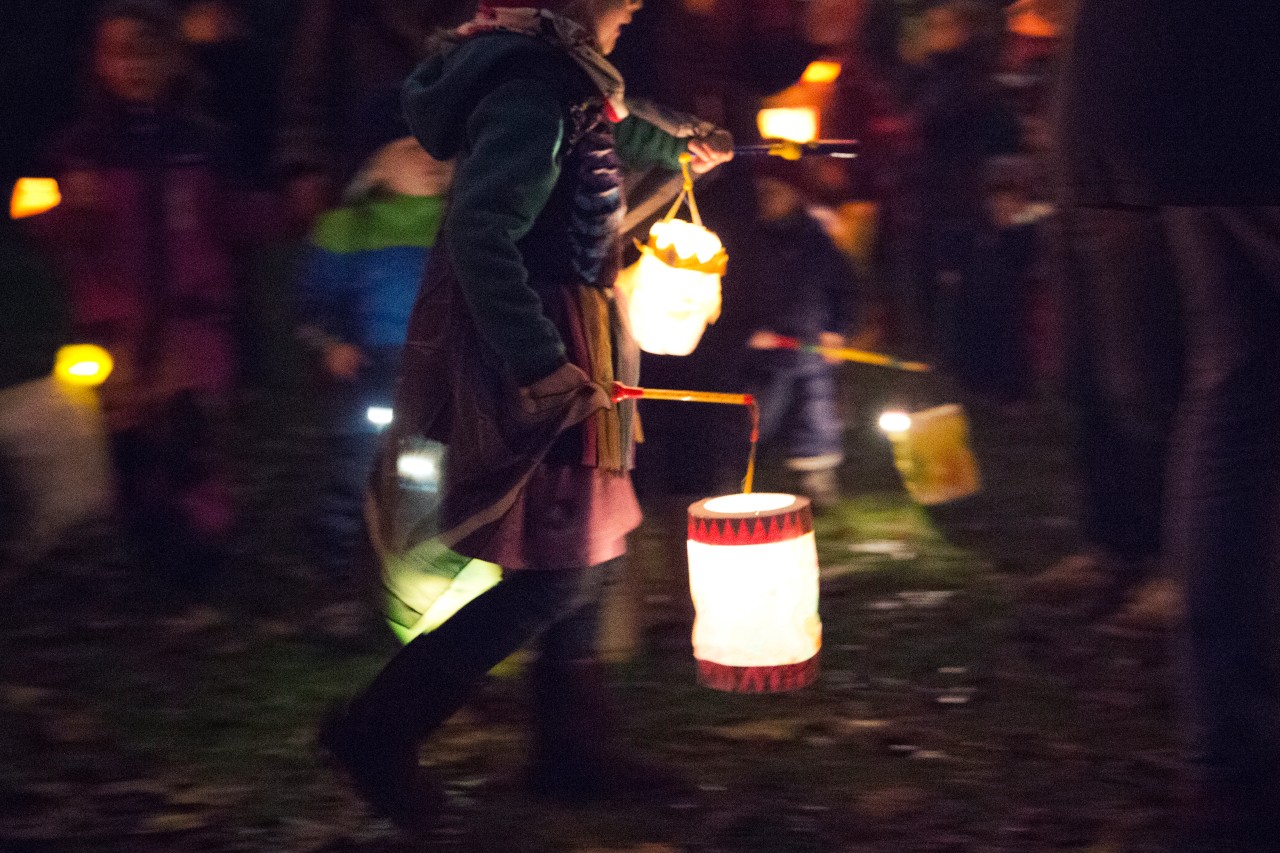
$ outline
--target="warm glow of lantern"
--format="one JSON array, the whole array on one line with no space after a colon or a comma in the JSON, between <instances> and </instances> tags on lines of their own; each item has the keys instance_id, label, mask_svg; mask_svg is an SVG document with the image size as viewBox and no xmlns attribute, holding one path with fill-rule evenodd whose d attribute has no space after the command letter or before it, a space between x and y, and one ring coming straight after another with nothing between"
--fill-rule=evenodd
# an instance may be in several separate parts
<instances>
[{"instance_id":1,"label":"warm glow of lantern","mask_svg":"<svg viewBox=\"0 0 1280 853\"><path fill-rule=\"evenodd\" d=\"M879 420L879 426L885 432L891 434L907 432L911 427L911 417L907 413L896 411L889 411L882 414Z\"/></svg>"},{"instance_id":2,"label":"warm glow of lantern","mask_svg":"<svg viewBox=\"0 0 1280 853\"><path fill-rule=\"evenodd\" d=\"M842 64L834 61L818 60L810 63L806 68L801 77L801 82L815 84L827 84L835 82L839 77L842 71Z\"/></svg>"},{"instance_id":3,"label":"warm glow of lantern","mask_svg":"<svg viewBox=\"0 0 1280 853\"><path fill-rule=\"evenodd\" d=\"M778 139L801 143L813 142L818 136L818 111L812 107L774 107L760 110L757 115L757 124L761 137L765 139Z\"/></svg>"},{"instance_id":4,"label":"warm glow of lantern","mask_svg":"<svg viewBox=\"0 0 1280 853\"><path fill-rule=\"evenodd\" d=\"M20 178L15 184L11 195L10 214L11 218L18 219L35 216L46 212L58 206L61 202L61 194L57 181L52 178Z\"/></svg>"},{"instance_id":5,"label":"warm glow of lantern","mask_svg":"<svg viewBox=\"0 0 1280 853\"><path fill-rule=\"evenodd\" d=\"M818 615L819 573L809 500L785 494L754 493L725 496L701 501L690 507L688 550L691 592L696 612L692 641L701 681L712 688L741 692L779 692L807 686L817 677L817 657L821 644L821 623Z\"/></svg>"},{"instance_id":6,"label":"warm glow of lantern","mask_svg":"<svg viewBox=\"0 0 1280 853\"><path fill-rule=\"evenodd\" d=\"M90 344L75 344L61 347L55 357L54 373L57 378L70 385L85 387L92 387L100 385L109 377L114 365L112 358L108 351L96 345Z\"/></svg>"},{"instance_id":7,"label":"warm glow of lantern","mask_svg":"<svg viewBox=\"0 0 1280 853\"><path fill-rule=\"evenodd\" d=\"M953 404L938 407L908 415L900 412L887 412L880 418L880 426L888 434L893 446L895 465L901 474L905 487L915 500L924 505L934 505L966 498L980 491L981 485L977 463L969 446L968 425L962 407Z\"/></svg>"},{"instance_id":8,"label":"warm glow of lantern","mask_svg":"<svg viewBox=\"0 0 1280 853\"><path fill-rule=\"evenodd\" d=\"M704 226L683 220L671 219L655 223L639 260L620 275L618 285L627 302L632 334L642 350L655 354L684 356L693 351L708 324L718 319L721 305L720 281L727 259L721 240Z\"/></svg>"}]
</instances>

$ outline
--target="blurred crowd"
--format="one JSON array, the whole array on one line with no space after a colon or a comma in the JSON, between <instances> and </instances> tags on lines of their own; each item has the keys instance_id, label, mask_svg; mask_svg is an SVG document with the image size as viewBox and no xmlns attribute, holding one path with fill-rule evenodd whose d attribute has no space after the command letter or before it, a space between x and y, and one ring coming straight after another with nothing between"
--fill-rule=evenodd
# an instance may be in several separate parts
<instances>
[{"instance_id":1,"label":"blurred crowd","mask_svg":"<svg viewBox=\"0 0 1280 853\"><path fill-rule=\"evenodd\" d=\"M451 165L432 161L410 138L399 107L399 87L441 30L469 17L472 3L306 0L282 12L245 0L123 1L98 5L84 23L75 113L60 123L33 109L48 127L6 163L6 187L27 174L57 178L61 203L40 215L5 221L14 305L39 303L39 311L10 311L13 374L5 389L10 420L80 423L79 449L62 446L74 430L10 431L5 437L8 477L38 522L19 523L8 537L14 560L33 561L57 536L37 547L18 531L69 528L114 504L133 558L198 589L230 554L237 513L221 442L235 389L271 383L278 352L258 314L268 291L289 306L288 332L310 357L318 392L327 399L330 478L314 509L313 560L340 578L362 536L361 497L391 395L408 313L445 209ZM934 360L970 393L996 404L1018 406L1033 398L1047 320L1033 310L1043 296L1044 110L1058 29L1038 12L967 0L912 5L885 0L686 2L653 0L630 29L616 56L633 97L651 98L731 130L740 142L759 138L758 111L767 104L801 102L825 137L859 139L862 155L853 160L742 160L700 191L708 220L735 259L725 279L725 315L691 358L647 357L651 384L753 390L763 402L763 436L820 506L838 499L843 427L834 365L817 353L778 350L776 335L831 348L852 342ZM725 461L695 441L669 441L685 413L657 413L642 458L651 491L697 492L723 481ZM62 401L47 369L60 342L103 346L114 362L95 413ZM108 502L104 464L73 467L58 483L49 459L106 459L116 500ZM815 63L837 71L817 86L800 80ZM637 174L633 203L654 189Z\"/></svg>"},{"instance_id":2,"label":"blurred crowd","mask_svg":"<svg viewBox=\"0 0 1280 853\"><path fill-rule=\"evenodd\" d=\"M1095 180L1118 176L1123 192L1062 204L1051 117L1070 1L1016 0L647 0L614 55L632 97L657 100L753 143L766 133L762 110L778 109L811 121L810 136L859 141L856 159L741 157L698 184L703 217L728 250L723 313L691 357L645 356L646 385L756 393L765 447L819 508L839 500L847 411L831 353L851 345L931 362L965 403L1027 418L1046 388L1065 395L1076 418L1084 548L1033 581L1028 593L1046 600L1103 600L1124 627L1161 630L1179 617L1184 596L1168 571L1170 531L1182 536L1194 570L1249 544L1242 561L1262 566L1260 519L1271 498L1250 459L1270 460L1261 419L1218 417L1220 409L1256 415L1269 399L1269 325L1255 319L1274 309L1274 222L1201 205L1268 197L1267 174L1220 146L1203 159L1140 165L1112 157L1139 114L1068 101L1071 151L1115 143L1072 166ZM36 563L113 517L128 561L197 596L236 554L237 507L225 440L237 390L269 386L277 374L266 333L285 334L308 359L316 392L327 400L328 480L315 498L309 558L340 599L350 594L350 564L363 539L362 495L389 406L413 299L448 205L452 164L433 160L413 140L399 108L400 88L439 34L473 15L472 0L184 0L117 0L100 4L56 2L29 24L33 48L7 47L26 79L11 92L22 114L0 174L6 193L21 177L56 177L59 195L31 208L15 194L13 216L0 219L0 536L7 568ZM729 481L723 413L653 408L636 478L642 493L706 494ZM1245 610L1219 565L1190 586L1207 707L1233 690L1207 662L1240 651L1205 614ZM92 398L52 374L60 346L75 342L103 347L114 366ZM1218 116L1242 139L1254 131L1234 123L1256 106L1241 75ZM1175 424L1186 434L1174 518L1164 515ZM258 316L266 293L281 294L290 316L269 331ZM1161 127L1163 142L1214 127L1197 116ZM627 176L633 208L658 188L643 174ZM1108 23L1082 22L1084 51L1105 41ZM1163 56L1145 43L1130 66L1136 79ZM1164 168L1180 178L1145 196L1134 189ZM1206 283L1258 279L1249 293L1215 294ZM1250 38L1248 4L1231 4L1233 33ZM1251 670L1238 680L1272 690L1275 680ZM1177 181L1207 167L1213 186Z\"/></svg>"}]
</instances>

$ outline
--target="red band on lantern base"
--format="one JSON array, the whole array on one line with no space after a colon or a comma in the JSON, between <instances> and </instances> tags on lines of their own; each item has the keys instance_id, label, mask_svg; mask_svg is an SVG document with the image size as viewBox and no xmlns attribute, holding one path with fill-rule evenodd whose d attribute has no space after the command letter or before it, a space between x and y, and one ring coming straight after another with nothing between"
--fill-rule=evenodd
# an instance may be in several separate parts
<instances>
[{"instance_id":1,"label":"red band on lantern base","mask_svg":"<svg viewBox=\"0 0 1280 853\"><path fill-rule=\"evenodd\" d=\"M698 679L701 684L710 688L727 692L750 693L772 693L792 691L806 687L814 683L819 673L818 656L800 663L774 666L736 667L698 659Z\"/></svg>"}]
</instances>

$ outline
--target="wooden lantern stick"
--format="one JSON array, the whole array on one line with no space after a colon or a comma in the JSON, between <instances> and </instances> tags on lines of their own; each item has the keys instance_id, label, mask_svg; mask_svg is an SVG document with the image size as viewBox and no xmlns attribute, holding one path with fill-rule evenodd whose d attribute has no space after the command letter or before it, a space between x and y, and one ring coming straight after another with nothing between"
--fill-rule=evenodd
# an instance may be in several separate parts
<instances>
[{"instance_id":1,"label":"wooden lantern stick","mask_svg":"<svg viewBox=\"0 0 1280 853\"><path fill-rule=\"evenodd\" d=\"M611 398L615 402L631 399L643 399L745 406L749 409L751 420L750 449L746 473L742 483L743 493L752 493L757 446L759 439L759 407L753 395L716 392L648 388L629 386L614 381Z\"/></svg>"}]
</instances>

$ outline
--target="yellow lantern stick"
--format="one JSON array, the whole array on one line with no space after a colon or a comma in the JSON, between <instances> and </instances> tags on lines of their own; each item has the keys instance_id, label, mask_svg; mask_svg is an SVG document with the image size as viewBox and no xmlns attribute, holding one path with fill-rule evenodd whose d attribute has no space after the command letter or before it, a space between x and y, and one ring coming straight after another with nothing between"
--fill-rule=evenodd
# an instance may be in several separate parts
<instances>
[{"instance_id":1,"label":"yellow lantern stick","mask_svg":"<svg viewBox=\"0 0 1280 853\"><path fill-rule=\"evenodd\" d=\"M900 360L891 356L853 348L839 347L828 347L804 343L793 337L775 335L772 340L773 348L798 350L816 353L839 360L866 364L911 372L931 372L932 368L928 363Z\"/></svg>"},{"instance_id":2,"label":"yellow lantern stick","mask_svg":"<svg viewBox=\"0 0 1280 853\"><path fill-rule=\"evenodd\" d=\"M750 448L747 468L742 487L743 493L748 494L752 492L756 451L759 438L759 407L753 395L716 392L647 388L629 386L614 381L611 398L615 402L631 399L642 399L734 405L749 407L751 418Z\"/></svg>"}]
</instances>

